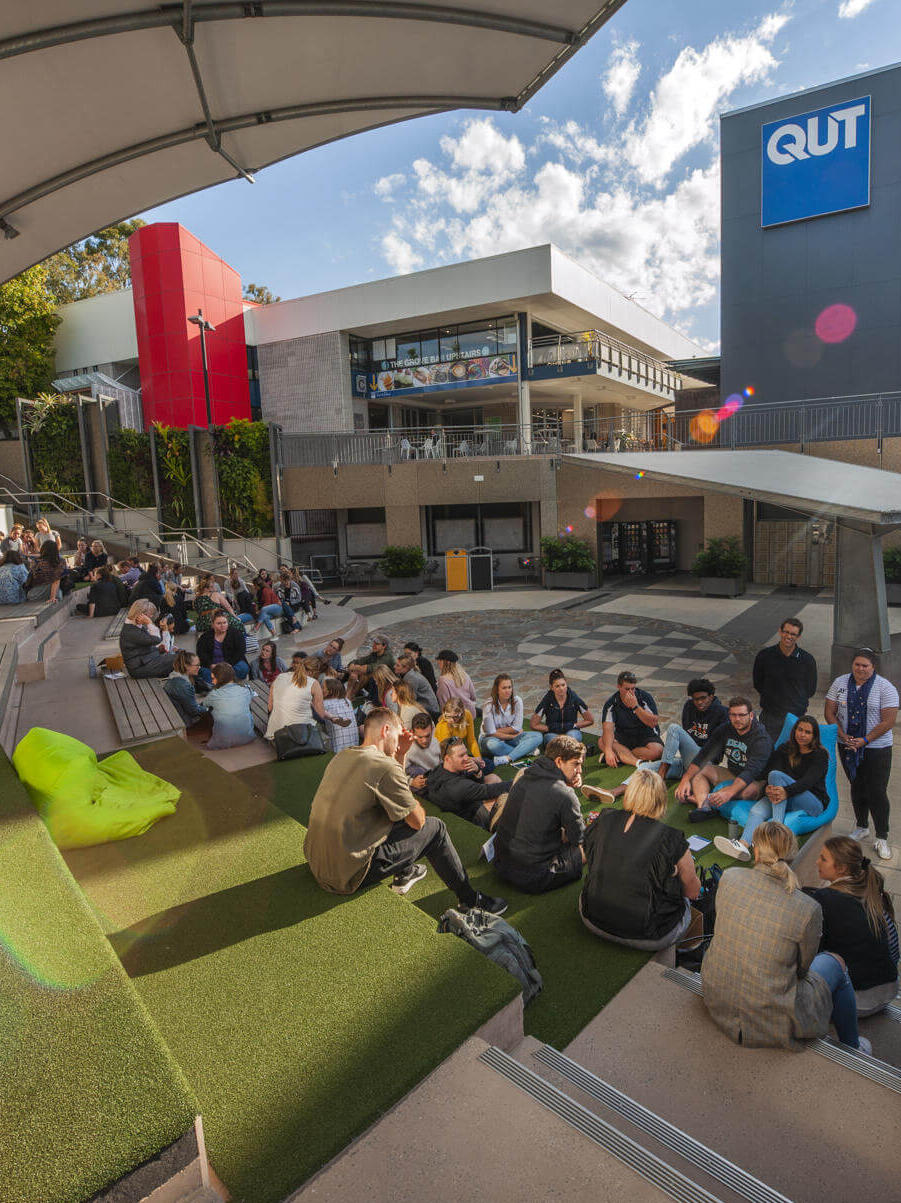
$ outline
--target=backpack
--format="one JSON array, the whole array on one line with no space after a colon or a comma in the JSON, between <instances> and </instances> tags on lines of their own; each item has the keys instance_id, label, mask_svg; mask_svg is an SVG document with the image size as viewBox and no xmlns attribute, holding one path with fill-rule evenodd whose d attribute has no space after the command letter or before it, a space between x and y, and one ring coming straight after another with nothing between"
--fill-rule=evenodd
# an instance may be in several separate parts
<instances>
[{"instance_id":1,"label":"backpack","mask_svg":"<svg viewBox=\"0 0 901 1203\"><path fill-rule=\"evenodd\" d=\"M443 933L453 932L514 976L522 987L524 1005L528 1004L543 988L543 982L530 947L520 932L500 917L478 908L472 908L466 912L451 908L438 919L438 932Z\"/></svg>"}]
</instances>

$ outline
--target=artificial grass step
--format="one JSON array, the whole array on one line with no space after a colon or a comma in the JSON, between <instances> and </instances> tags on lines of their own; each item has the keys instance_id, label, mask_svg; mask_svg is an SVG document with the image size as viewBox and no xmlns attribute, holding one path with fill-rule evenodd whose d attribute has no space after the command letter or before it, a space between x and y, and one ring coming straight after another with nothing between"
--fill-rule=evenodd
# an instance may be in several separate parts
<instances>
[{"instance_id":1,"label":"artificial grass step","mask_svg":"<svg viewBox=\"0 0 901 1203\"><path fill-rule=\"evenodd\" d=\"M157 825L155 842L139 847L144 839L93 849L76 864L85 890L105 914L112 943L198 1098L211 1162L237 1200L258 1203L280 1200L402 1096L519 992L515 980L459 940L437 934L433 920L383 886L343 899L319 890L302 857L303 827L179 739L137 749L142 766L176 783L184 791L177 814Z\"/></svg>"},{"instance_id":2,"label":"artificial grass step","mask_svg":"<svg viewBox=\"0 0 901 1203\"><path fill-rule=\"evenodd\" d=\"M178 1139L191 1127L199 1106L181 1072L120 965L5 755L0 751L0 1010L0 1036L3 1048L2 1099L0 1107L0 1197L6 1203L66 1203L89 1198Z\"/></svg>"}]
</instances>

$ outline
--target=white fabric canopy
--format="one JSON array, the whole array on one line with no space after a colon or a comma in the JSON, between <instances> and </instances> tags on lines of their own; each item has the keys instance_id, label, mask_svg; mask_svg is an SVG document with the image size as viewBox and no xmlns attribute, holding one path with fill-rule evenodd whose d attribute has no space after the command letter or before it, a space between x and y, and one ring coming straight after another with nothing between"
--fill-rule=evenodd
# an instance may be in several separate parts
<instances>
[{"instance_id":1,"label":"white fabric canopy","mask_svg":"<svg viewBox=\"0 0 901 1203\"><path fill-rule=\"evenodd\" d=\"M0 281L102 227L172 199L258 169L312 147L396 121L456 109L517 111L626 0L466 0L462 5L372 0L191 0L155 6L135 0L127 13L119 0L8 0L0 8L0 110L5 113L0 173Z\"/></svg>"},{"instance_id":2,"label":"white fabric canopy","mask_svg":"<svg viewBox=\"0 0 901 1203\"><path fill-rule=\"evenodd\" d=\"M565 456L566 462L634 475L641 471L647 478L741 496L808 513L829 515L882 525L901 524L901 476L894 472L789 452L769 450L718 450L575 454Z\"/></svg>"}]
</instances>

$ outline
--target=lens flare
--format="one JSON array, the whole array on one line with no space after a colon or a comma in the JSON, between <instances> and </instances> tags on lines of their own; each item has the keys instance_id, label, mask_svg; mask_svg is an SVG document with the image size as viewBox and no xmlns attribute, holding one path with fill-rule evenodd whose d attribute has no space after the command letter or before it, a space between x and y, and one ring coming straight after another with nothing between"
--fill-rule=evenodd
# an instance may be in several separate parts
<instances>
[{"instance_id":1,"label":"lens flare","mask_svg":"<svg viewBox=\"0 0 901 1203\"><path fill-rule=\"evenodd\" d=\"M690 425L690 436L697 442L704 444L712 442L716 435L721 421L713 410L705 410L692 418Z\"/></svg>"},{"instance_id":2,"label":"lens flare","mask_svg":"<svg viewBox=\"0 0 901 1203\"><path fill-rule=\"evenodd\" d=\"M644 470L640 470L634 475L634 479L638 480L642 479L645 474Z\"/></svg>"},{"instance_id":3,"label":"lens flare","mask_svg":"<svg viewBox=\"0 0 901 1203\"><path fill-rule=\"evenodd\" d=\"M584 510L584 515L587 519L592 520L596 518L596 508L592 505L587 505Z\"/></svg>"},{"instance_id":4,"label":"lens flare","mask_svg":"<svg viewBox=\"0 0 901 1203\"><path fill-rule=\"evenodd\" d=\"M823 310L816 319L815 326L817 337L823 342L829 344L841 343L853 333L857 323L857 315L851 307L845 304L838 303L830 306Z\"/></svg>"},{"instance_id":5,"label":"lens flare","mask_svg":"<svg viewBox=\"0 0 901 1203\"><path fill-rule=\"evenodd\" d=\"M749 385L744 388L743 393L746 398L754 396L756 391L754 387Z\"/></svg>"},{"instance_id":6,"label":"lens flare","mask_svg":"<svg viewBox=\"0 0 901 1203\"><path fill-rule=\"evenodd\" d=\"M571 524L565 525L565 532L568 534L572 534L574 530L574 526Z\"/></svg>"}]
</instances>

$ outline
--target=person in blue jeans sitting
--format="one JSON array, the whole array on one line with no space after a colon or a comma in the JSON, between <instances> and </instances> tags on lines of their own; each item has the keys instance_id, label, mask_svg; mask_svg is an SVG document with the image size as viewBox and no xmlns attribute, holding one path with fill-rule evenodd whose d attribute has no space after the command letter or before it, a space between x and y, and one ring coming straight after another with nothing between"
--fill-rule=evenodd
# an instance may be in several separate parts
<instances>
[{"instance_id":1,"label":"person in blue jeans sitting","mask_svg":"<svg viewBox=\"0 0 901 1203\"><path fill-rule=\"evenodd\" d=\"M594 718L584 701L568 687L563 670L556 668L549 673L549 688L538 704L535 712L530 719L532 730L542 734L544 743L548 743L558 735L567 735L582 741L582 729L593 725Z\"/></svg>"},{"instance_id":2,"label":"person in blue jeans sitting","mask_svg":"<svg viewBox=\"0 0 901 1203\"><path fill-rule=\"evenodd\" d=\"M689 681L687 688L687 699L683 706L681 724L672 723L668 726L664 740L663 753L660 759L643 763L642 768L657 772L663 780L682 777L687 767L704 747L715 729L728 721L728 711L716 696L714 684L709 679L697 678ZM613 797L620 797L631 777L611 791Z\"/></svg>"},{"instance_id":3,"label":"person in blue jeans sitting","mask_svg":"<svg viewBox=\"0 0 901 1203\"><path fill-rule=\"evenodd\" d=\"M787 741L774 750L767 765L767 783L763 798L753 804L740 839L733 840L717 835L714 842L719 851L738 860L749 861L754 832L760 824L770 819L782 824L787 813L799 810L810 816L821 815L829 801L825 783L829 764L828 752L821 745L819 725L814 717L806 715L797 720Z\"/></svg>"},{"instance_id":4,"label":"person in blue jeans sitting","mask_svg":"<svg viewBox=\"0 0 901 1203\"><path fill-rule=\"evenodd\" d=\"M525 732L523 728L523 702L521 697L515 694L513 680L509 675L501 674L494 679L489 700L483 705L480 747L484 755L493 759L495 766L517 761L529 755L542 746L542 735L535 731Z\"/></svg>"}]
</instances>

